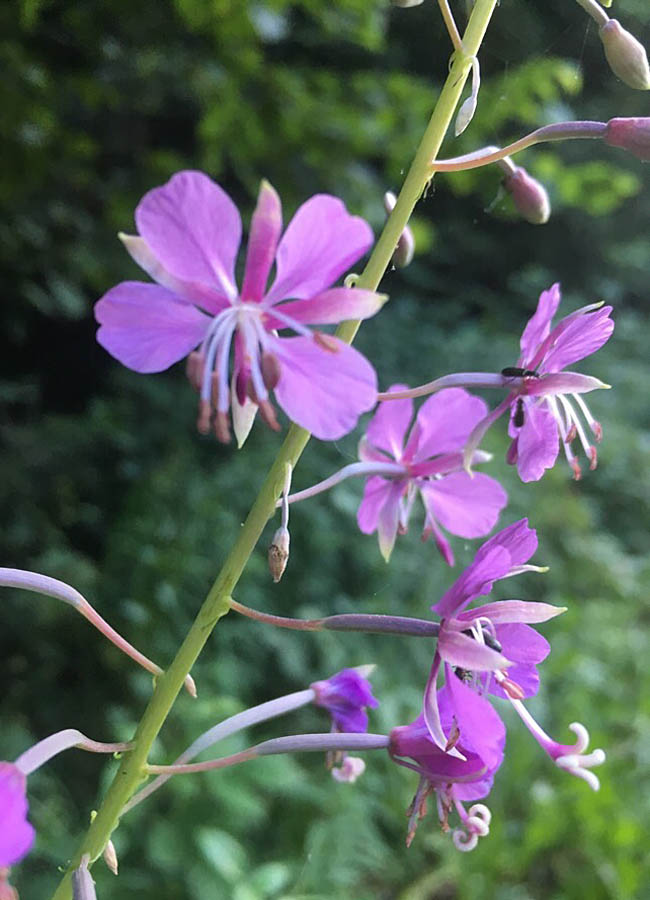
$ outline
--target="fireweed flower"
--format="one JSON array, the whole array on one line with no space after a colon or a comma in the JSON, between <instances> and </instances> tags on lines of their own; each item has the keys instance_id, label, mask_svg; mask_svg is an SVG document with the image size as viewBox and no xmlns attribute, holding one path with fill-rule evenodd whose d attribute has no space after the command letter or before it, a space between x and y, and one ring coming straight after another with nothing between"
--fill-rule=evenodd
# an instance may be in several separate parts
<instances>
[{"instance_id":1,"label":"fireweed flower","mask_svg":"<svg viewBox=\"0 0 650 900\"><path fill-rule=\"evenodd\" d=\"M597 450L588 439L580 413L593 433L598 443L602 437L602 428L591 414L581 394L607 385L593 377L563 370L569 365L592 354L605 344L613 332L614 324L609 317L613 307L595 303L581 308L563 318L551 330L551 322L560 302L560 287L557 283L540 295L537 310L526 325L520 341L520 356L515 367L503 371L506 377L512 372L512 387L506 399L477 425L467 443L466 462L470 464L472 451L480 442L488 428L506 411L510 412L509 433L512 440L507 457L508 463L516 464L522 482L538 481L547 469L553 466L558 455L560 440L576 480L581 477L580 465L571 447L572 441L578 437L593 470L597 464Z\"/></svg>"},{"instance_id":2,"label":"fireweed flower","mask_svg":"<svg viewBox=\"0 0 650 900\"><path fill-rule=\"evenodd\" d=\"M368 726L368 717L366 708L378 708L378 701L373 695L370 683L364 676L363 671L368 674L373 667L346 668L328 679L312 683L310 687L314 692L314 704L324 708L330 713L332 721L332 732L337 733L366 733ZM327 763L336 781L353 783L365 770L365 763L361 758L349 756L343 751L327 753Z\"/></svg>"},{"instance_id":3,"label":"fireweed flower","mask_svg":"<svg viewBox=\"0 0 650 900\"><path fill-rule=\"evenodd\" d=\"M229 409L232 403L235 430L241 446L257 408L271 427L279 428L269 395L271 390L289 418L322 439L337 439L353 428L360 414L372 406L376 398L376 377L372 367L359 352L334 336L307 327L373 316L385 298L373 292L331 285L370 248L373 234L364 219L350 215L340 200L330 195L315 195L298 209L283 235L280 198L269 184L263 181L252 220L241 291L236 286L234 271L242 230L239 212L228 195L205 174L186 170L173 176L167 184L147 192L135 210L138 236L121 236L129 254L158 284L129 281L112 288L95 305L99 343L122 363L140 373L159 372L188 355L188 378L200 393L198 429L206 434L212 425L219 440L229 440ZM289 328L298 336L278 337L278 330ZM269 288L266 283L275 264L275 278ZM232 381L229 376L231 351L233 358Z\"/></svg>"},{"instance_id":4,"label":"fireweed flower","mask_svg":"<svg viewBox=\"0 0 650 900\"><path fill-rule=\"evenodd\" d=\"M359 446L360 463L351 464L319 484L290 496L289 503L305 499L331 487L348 477L367 477L363 498L358 511L357 519L360 530L367 535L377 531L380 550L387 562L390 558L397 535L406 533L410 515L417 493L421 495L425 508L424 538L432 535L446 562L453 566L454 556L442 529L464 538L484 536L493 528L507 500L507 494L496 480L484 474L468 475L463 469L463 448L472 430L485 415L488 408L483 401L458 388L440 391L421 406L412 428L413 405L410 399L382 403L371 420ZM472 458L475 463L486 461L490 456L477 450ZM404 385L393 385L390 391L407 390Z\"/></svg>"},{"instance_id":5,"label":"fireweed flower","mask_svg":"<svg viewBox=\"0 0 650 900\"><path fill-rule=\"evenodd\" d=\"M26 776L15 764L8 762L0 762L0 868L9 867L20 861L31 849L35 835L34 827L27 821L28 805L26 794Z\"/></svg>"},{"instance_id":6,"label":"fireweed flower","mask_svg":"<svg viewBox=\"0 0 650 900\"><path fill-rule=\"evenodd\" d=\"M422 405L407 437L407 432L413 417L412 400L398 400L388 404L381 404L369 424L359 448L360 458L369 463L382 463L393 459L397 464L396 474L390 479L378 475L368 478L357 517L360 530L367 535L377 530L381 553L388 562L398 533L405 533L415 497L419 492L426 510L423 538L432 535L446 563L454 565L453 552L440 527L463 538L475 538L487 534L495 525L500 512L507 503L507 494L496 480L484 474L469 475L462 470L462 449L471 431L488 410L485 402L461 389L449 389L432 396ZM403 389L404 385L393 385L390 390Z\"/></svg>"},{"instance_id":7,"label":"fireweed flower","mask_svg":"<svg viewBox=\"0 0 650 900\"><path fill-rule=\"evenodd\" d=\"M490 793L495 773L502 762L505 743L505 730L499 721L498 749L489 760L483 758L470 746L457 741L458 756L453 756L438 747L432 739L422 714L412 724L394 728L390 733L389 753L394 761L417 772L421 778L413 800L407 812L409 817L407 837L407 847L412 843L418 823L426 815L426 799L435 791L439 821L444 831L449 831L449 815L455 808L462 826L453 831L453 842L459 850L468 851L474 849L479 839L489 833L491 814L487 806L473 802L484 798ZM439 704L444 725L451 732L458 729L451 710L445 700L444 687L440 693ZM464 809L464 802L473 803L469 810Z\"/></svg>"},{"instance_id":8,"label":"fireweed flower","mask_svg":"<svg viewBox=\"0 0 650 900\"><path fill-rule=\"evenodd\" d=\"M589 737L585 727L575 722L570 728L578 735L574 746L556 744L537 724L520 701L537 693L539 678L536 667L548 654L551 646L529 625L546 621L565 610L548 604L513 600L496 601L468 610L468 606L478 597L489 594L495 581L535 569L528 561L537 548L537 536L524 519L499 532L479 549L472 563L432 609L441 617L439 638L425 694L423 716L432 739L438 748L452 755L462 757L461 744L479 755L490 769L501 752L503 727L497 714L484 697L489 693L509 700L540 745L558 766L586 780L596 790L599 781L588 769L603 762L605 757L601 749L586 755ZM444 663L445 683L441 692L437 688L438 676ZM454 724L451 732L445 725L451 716ZM444 717L440 705L441 693L444 699Z\"/></svg>"}]
</instances>

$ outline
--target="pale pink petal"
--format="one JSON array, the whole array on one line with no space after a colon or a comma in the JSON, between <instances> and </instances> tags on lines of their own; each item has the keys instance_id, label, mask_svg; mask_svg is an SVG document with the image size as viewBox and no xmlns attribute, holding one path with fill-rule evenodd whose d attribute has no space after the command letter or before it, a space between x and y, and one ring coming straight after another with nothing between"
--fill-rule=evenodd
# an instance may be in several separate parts
<instances>
[{"instance_id":1,"label":"pale pink petal","mask_svg":"<svg viewBox=\"0 0 650 900\"><path fill-rule=\"evenodd\" d=\"M136 209L135 217L138 230L157 258L171 274L184 280L214 285L230 299L236 296L234 268L241 237L241 222L238 210L228 195L206 175L197 171L184 171L176 174L164 185L147 192Z\"/></svg>"},{"instance_id":2,"label":"pale pink petal","mask_svg":"<svg viewBox=\"0 0 650 900\"><path fill-rule=\"evenodd\" d=\"M397 460L401 460L406 433L413 417L413 402L409 398L404 400L388 401L379 404L375 413L368 424L365 437L372 446L389 454ZM403 390L408 389L406 385L399 384L390 386L391 391Z\"/></svg>"},{"instance_id":3,"label":"pale pink petal","mask_svg":"<svg viewBox=\"0 0 650 900\"><path fill-rule=\"evenodd\" d=\"M462 632L452 630L442 627L439 636L437 648L441 658L451 665L460 667L470 671L494 671L507 668L512 662L507 656L494 650Z\"/></svg>"},{"instance_id":4,"label":"pale pink petal","mask_svg":"<svg viewBox=\"0 0 650 900\"><path fill-rule=\"evenodd\" d=\"M288 298L301 299L311 297L327 289L367 251L373 242L373 235L369 226L363 219L349 214L341 200L329 195L321 194L310 198L296 212L280 242L276 258L276 279L266 298L270 304Z\"/></svg>"},{"instance_id":5,"label":"pale pink petal","mask_svg":"<svg viewBox=\"0 0 650 900\"><path fill-rule=\"evenodd\" d=\"M507 494L496 480L484 474L477 474L470 476L464 472L457 472L429 482L421 482L419 485L427 512L448 531L463 538L474 538L486 535L494 527L501 511L507 503Z\"/></svg>"},{"instance_id":6,"label":"pale pink petal","mask_svg":"<svg viewBox=\"0 0 650 900\"><path fill-rule=\"evenodd\" d=\"M553 466L559 451L559 440L557 424L551 412L546 405L538 406L529 402L526 406L524 426L519 431L517 446L517 468L522 481L526 482L537 481L543 476L545 470Z\"/></svg>"},{"instance_id":7,"label":"pale pink petal","mask_svg":"<svg viewBox=\"0 0 650 900\"><path fill-rule=\"evenodd\" d=\"M559 283L555 283L551 288L540 295L536 311L527 323L520 341L521 357L520 362L523 366L534 357L535 352L539 345L550 334L550 325L561 299Z\"/></svg>"},{"instance_id":8,"label":"pale pink petal","mask_svg":"<svg viewBox=\"0 0 650 900\"><path fill-rule=\"evenodd\" d=\"M140 373L149 373L162 371L185 356L202 341L211 319L192 306L161 286L137 282L123 282L107 292L95 305L95 317L100 326L97 335L98 342L112 355L126 366Z\"/></svg>"},{"instance_id":9,"label":"pale pink petal","mask_svg":"<svg viewBox=\"0 0 650 900\"><path fill-rule=\"evenodd\" d=\"M285 302L277 305L278 311L301 323L310 324L337 324L345 320L366 319L374 315L382 306L387 296L372 291L353 288L339 287L330 289L311 298ZM278 319L278 328L288 327Z\"/></svg>"},{"instance_id":10,"label":"pale pink petal","mask_svg":"<svg viewBox=\"0 0 650 900\"><path fill-rule=\"evenodd\" d=\"M241 297L244 302L260 302L264 295L268 279L274 260L278 242L282 229L282 209L280 199L275 189L264 179L261 184L257 204L251 222Z\"/></svg>"},{"instance_id":11,"label":"pale pink petal","mask_svg":"<svg viewBox=\"0 0 650 900\"><path fill-rule=\"evenodd\" d=\"M442 659L436 650L425 689L423 701L423 717L431 738L440 749L446 750L448 739L444 732L441 720L440 710L438 704L438 698L440 693L437 688L438 675ZM464 758L457 750L452 749L451 756Z\"/></svg>"},{"instance_id":12,"label":"pale pink petal","mask_svg":"<svg viewBox=\"0 0 650 900\"><path fill-rule=\"evenodd\" d=\"M184 281L171 275L157 259L142 237L134 235L119 234L120 239L132 259L159 284L176 294L181 298L197 305L206 311L214 315L230 305L229 299L213 288L200 283Z\"/></svg>"},{"instance_id":13,"label":"pale pink petal","mask_svg":"<svg viewBox=\"0 0 650 900\"><path fill-rule=\"evenodd\" d=\"M470 434L479 421L487 415L488 407L484 401L470 394L462 388L448 388L430 396L421 407L417 415L416 423L408 443L406 454L420 462L432 456L461 449L466 442Z\"/></svg>"},{"instance_id":14,"label":"pale pink petal","mask_svg":"<svg viewBox=\"0 0 650 900\"><path fill-rule=\"evenodd\" d=\"M322 440L336 440L354 429L360 415L372 407L376 401L377 391L376 375L372 366L357 350L338 339L328 336L328 345L331 341L336 350L323 349L315 340L303 337L277 338L272 341L273 350L281 364L280 379L275 389L276 398L290 419Z\"/></svg>"},{"instance_id":15,"label":"pale pink petal","mask_svg":"<svg viewBox=\"0 0 650 900\"><path fill-rule=\"evenodd\" d=\"M546 621L566 611L566 607L557 607L546 603L513 599L497 601L483 605L475 609L461 613L458 618L461 622L475 619L479 614L488 618L496 625L519 622L532 624Z\"/></svg>"},{"instance_id":16,"label":"pale pink petal","mask_svg":"<svg viewBox=\"0 0 650 900\"><path fill-rule=\"evenodd\" d=\"M614 330L614 322L608 317L612 310L612 306L605 306L595 311L572 319L556 340L550 352L546 354L541 367L546 372L557 372L569 365L594 353L607 342Z\"/></svg>"},{"instance_id":17,"label":"pale pink petal","mask_svg":"<svg viewBox=\"0 0 650 900\"><path fill-rule=\"evenodd\" d=\"M584 393L599 389L607 389L609 386L597 378L579 373L566 371L543 375L538 379L531 380L531 384L527 388L527 393L530 397L561 393Z\"/></svg>"},{"instance_id":18,"label":"pale pink petal","mask_svg":"<svg viewBox=\"0 0 650 900\"><path fill-rule=\"evenodd\" d=\"M382 508L391 494L391 481L377 476L366 479L363 497L357 513L357 520L359 528L363 534L371 534L377 529L380 513Z\"/></svg>"}]
</instances>

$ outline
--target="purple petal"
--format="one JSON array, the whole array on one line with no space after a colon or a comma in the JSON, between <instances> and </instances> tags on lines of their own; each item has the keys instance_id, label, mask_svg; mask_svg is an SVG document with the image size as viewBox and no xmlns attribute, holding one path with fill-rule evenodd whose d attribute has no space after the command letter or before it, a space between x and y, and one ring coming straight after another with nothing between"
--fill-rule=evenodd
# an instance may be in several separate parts
<instances>
[{"instance_id":1,"label":"purple petal","mask_svg":"<svg viewBox=\"0 0 650 900\"><path fill-rule=\"evenodd\" d=\"M171 275L157 259L142 237L136 236L121 234L119 236L125 248L134 261L158 283L180 297L200 307L209 313L215 315L230 305L229 299L212 288L200 283L184 281Z\"/></svg>"},{"instance_id":2,"label":"purple petal","mask_svg":"<svg viewBox=\"0 0 650 900\"><path fill-rule=\"evenodd\" d=\"M141 373L149 373L162 371L185 356L201 342L211 320L194 307L161 286L136 282L123 282L107 292L95 305L95 316L100 326L97 335L98 342L112 355L129 368Z\"/></svg>"},{"instance_id":3,"label":"purple petal","mask_svg":"<svg viewBox=\"0 0 650 900\"><path fill-rule=\"evenodd\" d=\"M336 440L354 429L360 415L376 403L377 383L375 371L368 361L357 350L338 339L328 336L336 350L324 349L312 339L303 337L279 338L272 341L273 349L281 364L281 375L274 392L278 402L290 419L322 440Z\"/></svg>"},{"instance_id":4,"label":"purple petal","mask_svg":"<svg viewBox=\"0 0 650 900\"><path fill-rule=\"evenodd\" d=\"M356 669L345 669L328 679L310 684L315 693L314 704L326 708L331 714L335 728L343 732L365 732L367 728L368 718L364 707L377 708L378 702L374 696L369 682Z\"/></svg>"},{"instance_id":5,"label":"purple petal","mask_svg":"<svg viewBox=\"0 0 650 900\"><path fill-rule=\"evenodd\" d=\"M342 200L323 194L312 197L299 208L287 228L280 242L276 258L276 279L267 296L267 301L272 304L289 297L300 299L315 296L328 288L368 250L373 241L373 234L368 224L362 218L349 215Z\"/></svg>"},{"instance_id":6,"label":"purple petal","mask_svg":"<svg viewBox=\"0 0 650 900\"><path fill-rule=\"evenodd\" d=\"M419 487L428 513L450 532L464 538L474 538L485 535L494 527L501 511L507 503L507 494L496 480L484 474L478 474L471 476L464 472L457 472L433 481L420 483Z\"/></svg>"},{"instance_id":7,"label":"purple petal","mask_svg":"<svg viewBox=\"0 0 650 900\"><path fill-rule=\"evenodd\" d=\"M373 446L364 435L360 440L358 446L358 456L361 461L372 462L379 462L383 463L392 462L387 455Z\"/></svg>"},{"instance_id":8,"label":"purple petal","mask_svg":"<svg viewBox=\"0 0 650 900\"><path fill-rule=\"evenodd\" d=\"M366 479L363 497L357 513L357 522L362 533L371 534L377 529L380 511L391 495L391 481L377 476Z\"/></svg>"},{"instance_id":9,"label":"purple petal","mask_svg":"<svg viewBox=\"0 0 650 900\"><path fill-rule=\"evenodd\" d=\"M421 407L416 418L416 423L407 447L407 454L418 462L436 455L462 449L470 434L479 421L487 415L488 408L485 402L460 388L449 388L430 396Z\"/></svg>"},{"instance_id":10,"label":"purple petal","mask_svg":"<svg viewBox=\"0 0 650 900\"><path fill-rule=\"evenodd\" d=\"M415 761L417 770L433 783L467 781L475 782L485 774L486 765L481 757L473 753L465 752L464 757L444 752L432 740L423 717L419 716L411 725L394 727L390 733L389 751L392 757L407 757Z\"/></svg>"},{"instance_id":11,"label":"purple petal","mask_svg":"<svg viewBox=\"0 0 650 900\"><path fill-rule=\"evenodd\" d=\"M0 868L9 867L20 861L29 851L34 841L35 831L26 818L28 809L26 794L26 780L24 774L12 763L0 762Z\"/></svg>"},{"instance_id":12,"label":"purple petal","mask_svg":"<svg viewBox=\"0 0 650 900\"><path fill-rule=\"evenodd\" d=\"M184 280L216 285L221 292L232 299L237 295L234 274L235 262L241 239L241 222L238 210L228 195L206 175L197 171L184 171L176 174L164 185L147 192L136 209L135 217L138 230L157 258L171 274Z\"/></svg>"},{"instance_id":13,"label":"purple petal","mask_svg":"<svg viewBox=\"0 0 650 900\"><path fill-rule=\"evenodd\" d=\"M473 562L449 589L445 593L439 602L431 607L441 618L447 618L457 614L461 609L475 598L491 591L493 582L505 576L511 568L511 555L505 548L493 545L484 553L483 548L478 552Z\"/></svg>"},{"instance_id":14,"label":"purple petal","mask_svg":"<svg viewBox=\"0 0 650 900\"><path fill-rule=\"evenodd\" d=\"M382 307L386 297L373 291L341 287L330 289L311 298L285 302L277 306L278 311L301 323L310 324L337 324L345 320L366 319L374 315ZM279 329L287 326L278 320Z\"/></svg>"},{"instance_id":15,"label":"purple petal","mask_svg":"<svg viewBox=\"0 0 650 900\"><path fill-rule=\"evenodd\" d=\"M257 204L251 222L241 297L244 302L260 302L264 295L268 279L274 260L278 242L282 229L282 211L280 199L273 187L264 179L261 184Z\"/></svg>"},{"instance_id":16,"label":"purple petal","mask_svg":"<svg viewBox=\"0 0 650 900\"><path fill-rule=\"evenodd\" d=\"M520 341L521 357L520 361L523 366L532 360L539 345L550 334L550 324L560 302L561 297L559 283L555 283L551 288L540 295L536 311L526 325Z\"/></svg>"},{"instance_id":17,"label":"purple petal","mask_svg":"<svg viewBox=\"0 0 650 900\"><path fill-rule=\"evenodd\" d=\"M480 559L496 547L502 547L510 554L511 566L518 566L526 563L537 550L538 543L536 530L529 527L527 518L523 518L508 526L497 533L480 547L476 555L476 559Z\"/></svg>"},{"instance_id":18,"label":"purple petal","mask_svg":"<svg viewBox=\"0 0 650 900\"><path fill-rule=\"evenodd\" d=\"M515 663L535 664L544 660L550 652L550 644L542 635L528 625L521 623L500 624L496 630L496 637L502 647L502 653Z\"/></svg>"},{"instance_id":19,"label":"purple petal","mask_svg":"<svg viewBox=\"0 0 650 900\"><path fill-rule=\"evenodd\" d=\"M368 423L365 437L372 446L389 454L397 460L401 460L406 433L413 416L413 401L408 399L380 403L374 415ZM394 391L408 389L406 385L397 384L391 386L389 390Z\"/></svg>"},{"instance_id":20,"label":"purple petal","mask_svg":"<svg viewBox=\"0 0 650 900\"><path fill-rule=\"evenodd\" d=\"M438 651L443 660L453 666L457 666L470 671L494 671L507 668L513 661L506 656L479 642L470 636L442 626L438 642Z\"/></svg>"},{"instance_id":21,"label":"purple petal","mask_svg":"<svg viewBox=\"0 0 650 900\"><path fill-rule=\"evenodd\" d=\"M543 476L545 470L552 467L556 460L559 450L559 442L558 427L553 415L546 405L540 406L533 403L527 403L524 424L518 433L517 450L517 468L521 479L525 482L537 481Z\"/></svg>"},{"instance_id":22,"label":"purple petal","mask_svg":"<svg viewBox=\"0 0 650 900\"><path fill-rule=\"evenodd\" d=\"M567 609L540 602L516 600L502 600L482 605L473 610L461 613L457 618L462 621L470 621L480 615L490 619L495 624L506 624L518 622L525 623L538 623L546 621L564 612Z\"/></svg>"},{"instance_id":23,"label":"purple petal","mask_svg":"<svg viewBox=\"0 0 650 900\"><path fill-rule=\"evenodd\" d=\"M605 306L597 310L572 319L562 330L552 345L552 349L545 355L542 365L543 371L548 372L560 371L567 366L592 354L605 344L613 332L614 328L614 323L609 317L612 310L612 306ZM561 329L562 323L558 323L557 329Z\"/></svg>"},{"instance_id":24,"label":"purple petal","mask_svg":"<svg viewBox=\"0 0 650 900\"><path fill-rule=\"evenodd\" d=\"M489 769L497 768L502 761L505 738L505 727L499 716L487 700L480 696L460 679L447 670L445 686L440 693L448 692L460 733L460 743L476 753L482 758Z\"/></svg>"}]
</instances>

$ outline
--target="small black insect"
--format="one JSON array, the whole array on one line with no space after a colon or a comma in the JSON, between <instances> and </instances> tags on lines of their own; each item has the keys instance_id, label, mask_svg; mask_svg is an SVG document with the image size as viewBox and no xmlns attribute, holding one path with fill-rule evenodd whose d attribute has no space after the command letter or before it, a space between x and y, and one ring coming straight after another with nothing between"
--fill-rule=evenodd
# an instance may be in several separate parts
<instances>
[{"instance_id":1,"label":"small black insect","mask_svg":"<svg viewBox=\"0 0 650 900\"><path fill-rule=\"evenodd\" d=\"M525 419L524 411L523 398L519 397L516 405L515 412L513 418L513 423L515 427L520 428L524 425Z\"/></svg>"},{"instance_id":2,"label":"small black insect","mask_svg":"<svg viewBox=\"0 0 650 900\"><path fill-rule=\"evenodd\" d=\"M501 370L501 374L506 377L532 377L539 378L541 374L535 370L528 369L520 367L506 367Z\"/></svg>"},{"instance_id":3,"label":"small black insect","mask_svg":"<svg viewBox=\"0 0 650 900\"><path fill-rule=\"evenodd\" d=\"M473 675L471 671L457 666L458 667L454 667L454 674L463 682L470 685L473 681Z\"/></svg>"},{"instance_id":4,"label":"small black insect","mask_svg":"<svg viewBox=\"0 0 650 900\"><path fill-rule=\"evenodd\" d=\"M502 652L502 647L499 641L495 638L487 631L483 630L483 640L485 645L498 652ZM466 635L475 639L475 635L473 633L470 629L465 629L462 633Z\"/></svg>"}]
</instances>

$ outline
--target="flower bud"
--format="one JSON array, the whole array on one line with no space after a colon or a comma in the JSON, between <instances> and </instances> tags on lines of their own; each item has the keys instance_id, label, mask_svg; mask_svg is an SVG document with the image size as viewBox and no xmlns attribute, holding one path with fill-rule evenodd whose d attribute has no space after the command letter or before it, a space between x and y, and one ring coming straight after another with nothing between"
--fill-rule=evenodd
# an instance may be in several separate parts
<instances>
[{"instance_id":1,"label":"flower bud","mask_svg":"<svg viewBox=\"0 0 650 900\"><path fill-rule=\"evenodd\" d=\"M402 232L399 238L394 252L392 258L392 263L398 268L402 268L410 264L413 258L415 249L415 242L413 234L408 224ZM396 206L396 196L391 192L386 192L384 196L384 207L388 216Z\"/></svg>"},{"instance_id":2,"label":"flower bud","mask_svg":"<svg viewBox=\"0 0 650 900\"><path fill-rule=\"evenodd\" d=\"M278 583L281 579L286 567L289 556L290 536L288 529L284 526L280 526L275 533L268 549L268 564L274 583Z\"/></svg>"},{"instance_id":3,"label":"flower bud","mask_svg":"<svg viewBox=\"0 0 650 900\"><path fill-rule=\"evenodd\" d=\"M415 6L423 4L423 0L391 0L392 5L399 7L406 8Z\"/></svg>"},{"instance_id":4,"label":"flower bud","mask_svg":"<svg viewBox=\"0 0 650 900\"><path fill-rule=\"evenodd\" d=\"M95 884L91 876L88 866L89 857L87 853L82 859L79 867L72 873L72 888L73 900L96 900Z\"/></svg>"},{"instance_id":5,"label":"flower bud","mask_svg":"<svg viewBox=\"0 0 650 900\"><path fill-rule=\"evenodd\" d=\"M599 32L607 60L614 74L627 85L635 89L650 90L650 66L645 48L633 35L623 28L617 20L611 19L601 27Z\"/></svg>"},{"instance_id":6,"label":"flower bud","mask_svg":"<svg viewBox=\"0 0 650 900\"><path fill-rule=\"evenodd\" d=\"M506 191L511 194L515 206L520 216L530 223L537 225L546 223L550 217L551 209L548 194L543 185L535 179L522 167L517 167L512 174L508 175L503 181L503 185Z\"/></svg>"},{"instance_id":7,"label":"flower bud","mask_svg":"<svg viewBox=\"0 0 650 900\"><path fill-rule=\"evenodd\" d=\"M105 863L114 876L118 876L118 860L115 848L113 843L110 838L104 849L103 854L103 858Z\"/></svg>"},{"instance_id":8,"label":"flower bud","mask_svg":"<svg viewBox=\"0 0 650 900\"><path fill-rule=\"evenodd\" d=\"M650 161L650 117L635 117L633 118L614 118L607 122L604 141L611 146L623 148L645 162Z\"/></svg>"}]
</instances>

